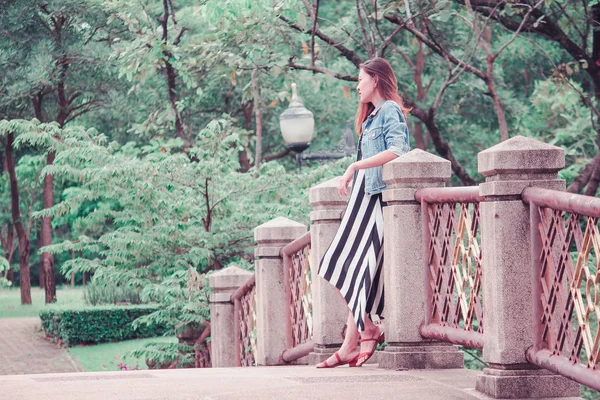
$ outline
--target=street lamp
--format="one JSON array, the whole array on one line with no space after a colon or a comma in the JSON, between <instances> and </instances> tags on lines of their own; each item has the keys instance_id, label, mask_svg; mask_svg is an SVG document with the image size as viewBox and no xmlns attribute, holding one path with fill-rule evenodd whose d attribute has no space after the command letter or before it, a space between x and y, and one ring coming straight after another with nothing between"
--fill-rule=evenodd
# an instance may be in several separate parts
<instances>
[{"instance_id":1,"label":"street lamp","mask_svg":"<svg viewBox=\"0 0 600 400\"><path fill-rule=\"evenodd\" d=\"M336 148L334 152L323 152L319 153L303 154L303 151L309 147L314 133L314 120L313 113L305 108L297 93L297 85L292 82L292 98L289 108L280 115L280 128L287 148L296 153L296 161L298 169L301 169L302 160L316 160L337 159L354 155L356 151L356 147L355 136L352 129L350 120L347 122L341 142Z\"/></svg>"},{"instance_id":2,"label":"street lamp","mask_svg":"<svg viewBox=\"0 0 600 400\"><path fill-rule=\"evenodd\" d=\"M314 122L313 113L305 108L297 92L297 85L292 82L292 98L289 107L280 116L280 128L288 149L293 150L296 154L297 167L301 168L301 162L302 152L308 148L312 139L314 130Z\"/></svg>"}]
</instances>

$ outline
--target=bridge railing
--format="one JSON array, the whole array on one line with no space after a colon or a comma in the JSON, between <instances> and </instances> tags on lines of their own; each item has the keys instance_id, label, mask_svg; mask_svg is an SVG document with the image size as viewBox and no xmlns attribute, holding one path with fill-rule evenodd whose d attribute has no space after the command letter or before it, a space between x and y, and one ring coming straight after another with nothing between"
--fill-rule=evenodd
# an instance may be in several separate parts
<instances>
[{"instance_id":1,"label":"bridge railing","mask_svg":"<svg viewBox=\"0 0 600 400\"><path fill-rule=\"evenodd\" d=\"M285 292L286 314L286 349L282 355L283 362L291 362L307 355L313 350L314 346L312 339L312 299L310 265L310 231L300 237L281 249L281 256L283 260L283 277Z\"/></svg>"},{"instance_id":2,"label":"bridge railing","mask_svg":"<svg viewBox=\"0 0 600 400\"><path fill-rule=\"evenodd\" d=\"M423 337L480 349L483 349L483 333L484 325L481 288L482 276L482 259L479 229L479 204L482 200L479 195L479 186L470 187L432 188L419 189L415 194L415 199L421 203L426 270L426 311L425 320L419 331Z\"/></svg>"},{"instance_id":3,"label":"bridge railing","mask_svg":"<svg viewBox=\"0 0 600 400\"><path fill-rule=\"evenodd\" d=\"M281 356L284 362L291 362L307 355L313 350L314 346L312 339L312 298L310 265L311 235L309 232L282 248L280 254L283 260L286 313L286 349Z\"/></svg>"},{"instance_id":4,"label":"bridge railing","mask_svg":"<svg viewBox=\"0 0 600 400\"><path fill-rule=\"evenodd\" d=\"M534 293L536 324L534 345L527 352L527 358L530 362L600 391L600 286L600 276L598 266L600 251L600 233L597 222L600 217L600 199L592 197L539 188L526 188L523 192L523 200L530 205L531 232L534 267Z\"/></svg>"},{"instance_id":5,"label":"bridge railing","mask_svg":"<svg viewBox=\"0 0 600 400\"><path fill-rule=\"evenodd\" d=\"M383 177L388 187L383 193L385 236L385 324L388 346L378 354L379 367L393 369L460 368L463 364L463 354L456 349L456 344L483 349L483 361L489 366L477 377L476 390L493 398L573 397L579 392L578 382L600 390L599 280L596 256L600 251L600 235L596 219L600 217L600 199L564 194L565 182L557 177L564 164L564 150L519 135L478 154L478 170L486 179L478 187L444 188L451 176L451 162L417 149L384 165ZM347 308L328 283L316 278L311 281L309 261L312 252L313 270L336 234L347 199L337 194L338 181L333 179L310 189L312 242L305 225L280 217L255 228L256 290L256 331L246 323L232 321L245 315L241 296L251 292L245 283L252 273L231 267L212 274L211 314L214 318L213 366L234 365L233 342L237 343L239 364L252 346L254 330L257 350L247 365L278 365L297 359L314 348L308 358L311 363L324 360L340 345L339 329L347 318ZM240 285L246 286L235 297L230 296Z\"/></svg>"},{"instance_id":6,"label":"bridge railing","mask_svg":"<svg viewBox=\"0 0 600 400\"><path fill-rule=\"evenodd\" d=\"M256 291L255 274L247 282L231 295L231 300L234 305L235 355L235 361L237 366L247 367L256 365L256 356L257 352L256 337Z\"/></svg>"},{"instance_id":7,"label":"bridge railing","mask_svg":"<svg viewBox=\"0 0 600 400\"><path fill-rule=\"evenodd\" d=\"M283 260L283 269L286 310L286 348L281 357L284 362L291 362L307 355L313 350L314 346L312 339L312 309L310 259L311 240L310 231L282 248L280 254ZM252 276L245 285L241 286L231 297L234 306L236 359L237 366L256 366L257 345L256 290L255 276Z\"/></svg>"}]
</instances>

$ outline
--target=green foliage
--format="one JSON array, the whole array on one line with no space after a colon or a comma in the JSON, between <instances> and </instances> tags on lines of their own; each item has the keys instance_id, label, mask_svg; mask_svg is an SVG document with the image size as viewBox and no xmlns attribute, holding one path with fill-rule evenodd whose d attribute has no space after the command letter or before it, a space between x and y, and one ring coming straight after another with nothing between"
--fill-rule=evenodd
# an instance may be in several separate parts
<instances>
[{"instance_id":1,"label":"green foliage","mask_svg":"<svg viewBox=\"0 0 600 400\"><path fill-rule=\"evenodd\" d=\"M463 346L459 346L460 350L464 352L464 362L465 368L469 369L480 370L480 371L487 367L487 364L483 361L482 356L482 351L478 349L468 348Z\"/></svg>"},{"instance_id":2,"label":"green foliage","mask_svg":"<svg viewBox=\"0 0 600 400\"><path fill-rule=\"evenodd\" d=\"M93 306L122 303L137 304L141 304L142 302L139 292L128 287L124 287L109 283L99 284L94 280L86 286L84 294L85 303Z\"/></svg>"},{"instance_id":3,"label":"green foliage","mask_svg":"<svg viewBox=\"0 0 600 400\"><path fill-rule=\"evenodd\" d=\"M204 273L234 262L248 265L253 255L253 228L277 216L286 216L308 224L308 190L318 182L341 173L347 160L298 174L286 174L281 166L275 163L267 163L260 172L240 173L237 152L246 132L238 129L227 119L212 122L198 134L198 145L190 148L188 155L174 151L181 144L176 140L157 140L142 148L131 143L119 147L115 142L107 144L103 135L79 129L63 130L54 165L45 169L45 173L51 173L58 179L75 186L66 193L65 200L48 210L36 213L37 218L52 214L56 219L68 214L77 216L73 225L85 231L77 240L65 241L47 248L53 254L80 252L83 256L65 262L61 268L66 275L76 272L94 273L94 291L116 286L139 294L142 302L157 301L161 306L153 312L140 318L135 326L158 324L170 326L173 333L187 326L196 326L209 319L208 288ZM98 204L98 208L89 208L90 201ZM31 136L23 134L23 141Z\"/></svg>"},{"instance_id":4,"label":"green foliage","mask_svg":"<svg viewBox=\"0 0 600 400\"><path fill-rule=\"evenodd\" d=\"M151 368L165 368L169 366L177 360L178 367L186 366L194 363L194 347L186 344L176 343L168 343L156 341L148 344L143 348L131 351L126 354L127 357L149 360L152 366Z\"/></svg>"},{"instance_id":5,"label":"green foliage","mask_svg":"<svg viewBox=\"0 0 600 400\"><path fill-rule=\"evenodd\" d=\"M321 2L319 29L332 40L315 39L315 65L322 73L293 69L292 63L304 68L312 66L311 35L298 31L312 29L302 1L234 0L172 0L165 36L161 22L165 3L154 0L129 1L61 0L46 2L23 0L0 7L0 66L5 73L0 83L0 139L12 132L16 137L21 214L30 234L32 254L38 255L39 219L52 216L55 236L50 250L64 275L85 273L94 277L85 297L92 303L113 302L127 297L129 302L154 302L160 306L137 319L135 326L167 326L171 334L209 319L207 274L233 263L251 270L253 263L253 228L281 215L309 225L308 190L313 186L342 173L351 160L324 163L306 162L298 174L289 155L264 163L260 172L253 168L256 149L254 106L250 75L257 69L262 108L264 156L272 156L285 150L279 127L279 114L287 107L291 82L297 82L305 104L315 114L315 134L310 151L330 151L356 109L355 82L335 78L333 72L356 77L358 68L339 51L340 44L363 61L370 57L369 43L382 50L396 72L401 93L426 110L433 105L448 76L447 59L427 49L405 29L396 34L397 26L385 19L395 13L406 18L407 6L427 24L427 36L442 44L456 57L485 72L487 59L471 23L482 20L465 7L453 1L415 2L377 1L378 10L366 3L360 20L353 1ZM593 122L582 98L592 92L585 64L573 59L557 44L529 33L521 35L497 57L493 78L504 108L511 136L521 133L565 148L568 166L560 174L570 182L599 150ZM434 120L462 166L477 180L477 153L500 142L499 124L485 82L467 71L445 90ZM556 16L567 36L579 38L578 27L588 19L583 2L559 4L573 14L572 22ZM146 350L158 363L172 362L183 349L178 344L152 346ZM7 227L11 218L7 173L0 176L0 222ZM49 173L55 177L55 207L42 211L41 182ZM514 36L490 20L490 51L496 51ZM62 110L58 102L58 87L65 88L71 111L62 125L31 120L57 121ZM424 126L414 117L407 117L413 139L421 127L426 149L435 152ZM523 9L508 3L499 12L504 18L518 18ZM182 115L186 142L174 138L176 112ZM52 33L52 18L65 19L61 37ZM362 24L375 32L364 44L357 28ZM55 165L43 169L48 152L56 151ZM569 80L556 78L562 64ZM167 82L167 64L173 68L172 81ZM279 17L287 18L300 29L292 28ZM421 76L415 71L422 60ZM549 1L539 9L549 11Z\"/></svg>"},{"instance_id":6,"label":"green foliage","mask_svg":"<svg viewBox=\"0 0 600 400\"><path fill-rule=\"evenodd\" d=\"M5 73L0 84L0 118L36 118L64 123L79 117L87 112L96 110L108 100L116 82L112 76L113 66L109 59L108 40L98 40L113 34L106 24L107 16L101 2L94 0L58 0L47 2L31 0L3 2L0 11L0 66ZM39 101L39 107L35 111L34 101ZM62 103L58 91L63 91Z\"/></svg>"},{"instance_id":7,"label":"green foliage","mask_svg":"<svg viewBox=\"0 0 600 400\"><path fill-rule=\"evenodd\" d=\"M523 126L530 135L548 143L565 148L566 163L567 167L560 172L561 177L570 181L582 170L598 151L597 137L589 109L581 103L581 99L577 92L583 89L575 82L556 81L550 80L536 82L534 91L531 97L532 104L538 112L537 117L523 120Z\"/></svg>"},{"instance_id":8,"label":"green foliage","mask_svg":"<svg viewBox=\"0 0 600 400\"><path fill-rule=\"evenodd\" d=\"M147 344L154 343L167 342L172 343L178 339L171 337L161 337L159 338L151 338L130 340L119 342L97 344L97 345L76 346L70 347L67 350L82 366L86 372L118 371L126 368L127 370L136 369L147 369L145 357L129 357L125 355L131 352L144 348Z\"/></svg>"},{"instance_id":9,"label":"green foliage","mask_svg":"<svg viewBox=\"0 0 600 400\"><path fill-rule=\"evenodd\" d=\"M597 391L582 385L581 388L581 395L583 399L588 400L600 400L600 392Z\"/></svg>"},{"instance_id":10,"label":"green foliage","mask_svg":"<svg viewBox=\"0 0 600 400\"><path fill-rule=\"evenodd\" d=\"M137 319L157 310L156 306L145 305L147 306L105 306L82 308L49 308L41 311L40 316L45 334L59 340L67 346L81 344L128 340L128 339L150 337L163 335L167 329L166 325L152 324L134 327L133 322Z\"/></svg>"},{"instance_id":11,"label":"green foliage","mask_svg":"<svg viewBox=\"0 0 600 400\"><path fill-rule=\"evenodd\" d=\"M8 261L5 257L0 256L0 288L3 287L10 287L13 283L9 281L3 276L5 271L9 269L10 269L10 265Z\"/></svg>"}]
</instances>

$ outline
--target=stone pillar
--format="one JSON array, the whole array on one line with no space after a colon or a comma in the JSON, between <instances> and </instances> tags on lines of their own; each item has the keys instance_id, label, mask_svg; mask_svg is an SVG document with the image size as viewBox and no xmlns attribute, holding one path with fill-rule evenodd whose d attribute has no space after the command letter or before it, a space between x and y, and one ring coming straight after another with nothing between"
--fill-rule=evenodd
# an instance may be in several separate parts
<instances>
[{"instance_id":1,"label":"stone pillar","mask_svg":"<svg viewBox=\"0 0 600 400\"><path fill-rule=\"evenodd\" d=\"M451 167L449 161L419 149L415 149L383 166L383 179L389 187L383 193L383 200L388 203L384 210L384 264L385 306L384 313L388 346L378 356L380 367L391 369L463 368L463 354L453 345L422 338L418 329L424 321L426 312L426 268L421 206L415 199L415 193L419 188L445 186L451 175Z\"/></svg>"},{"instance_id":2,"label":"stone pillar","mask_svg":"<svg viewBox=\"0 0 600 400\"><path fill-rule=\"evenodd\" d=\"M210 299L211 335L211 357L212 367L236 367L236 356L234 314L234 306L230 299L232 294L241 286L242 286L252 277L253 273L242 269L236 266L230 266L214 273L208 277L211 290Z\"/></svg>"},{"instance_id":3,"label":"stone pillar","mask_svg":"<svg viewBox=\"0 0 600 400\"><path fill-rule=\"evenodd\" d=\"M280 356L286 348L287 318L286 308L288 303L285 297L283 260L280 256L280 250L285 246L307 232L306 226L297 222L282 217L278 217L254 229L254 237L257 244L255 251L256 288L257 300L256 306L257 320L257 357L256 361L258 365L276 365L284 363Z\"/></svg>"},{"instance_id":4,"label":"stone pillar","mask_svg":"<svg viewBox=\"0 0 600 400\"><path fill-rule=\"evenodd\" d=\"M480 195L486 199L480 206L482 242L482 282L484 317L484 341L483 360L490 365L477 380L477 390L493 398L532 398L578 396L580 385L528 363L525 357L526 350L534 344L535 330L533 288L533 265L531 249L529 206L521 200L521 192L527 187L539 187L557 190L565 190L565 182L558 179L557 172L565 166L564 151L560 148L521 136L516 136L478 154L478 170L487 180L480 185Z\"/></svg>"},{"instance_id":5,"label":"stone pillar","mask_svg":"<svg viewBox=\"0 0 600 400\"><path fill-rule=\"evenodd\" d=\"M313 352L309 354L308 364L316 364L325 360L338 349L343 341L342 331L347 320L349 310L344 300L335 288L328 282L318 275L319 264L321 259L333 240L339 227L349 197L340 197L337 189L340 177L338 177L313 187L310 191L310 202L314 209L310 214L311 222L311 262L313 321L313 339L315 347Z\"/></svg>"}]
</instances>

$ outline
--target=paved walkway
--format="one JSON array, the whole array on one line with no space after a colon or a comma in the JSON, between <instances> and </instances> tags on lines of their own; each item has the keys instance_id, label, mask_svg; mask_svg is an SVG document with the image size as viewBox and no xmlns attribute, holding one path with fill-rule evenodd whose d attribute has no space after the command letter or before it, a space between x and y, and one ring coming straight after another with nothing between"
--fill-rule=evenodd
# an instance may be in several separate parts
<instances>
[{"instance_id":1,"label":"paved walkway","mask_svg":"<svg viewBox=\"0 0 600 400\"><path fill-rule=\"evenodd\" d=\"M465 370L426 370L394 371L378 369L376 365L369 365L358 368L343 367L332 369L318 370L312 366L155 370L89 373L79 372L83 369L72 359L67 351L44 339L38 329L40 322L38 318L21 318L17 319L0 319L0 399L5 400L168 400L243 400L259 399L296 400L300 399L347 400L359 399L363 400L388 399L466 400L487 399L474 390L477 371Z\"/></svg>"},{"instance_id":2,"label":"paved walkway","mask_svg":"<svg viewBox=\"0 0 600 400\"><path fill-rule=\"evenodd\" d=\"M41 323L40 318L35 317L31 318L14 318L0 319L0 375L44 374L70 372L80 372L84 369L71 357L68 351L45 339L39 330Z\"/></svg>"},{"instance_id":3,"label":"paved walkway","mask_svg":"<svg viewBox=\"0 0 600 400\"><path fill-rule=\"evenodd\" d=\"M380 370L372 366L360 368L340 368L328 370L318 370L313 367L291 366L287 367L227 368L135 371L51 375L9 376L0 377L0 386L4 400L61 400L65 399L90 400L108 399L131 400L171 400L274 399L280 400L291 399L364 400L377 399L425 399L432 400L477 399L459 387L469 388L473 386L475 375L465 374L461 371L450 372L438 382L425 382L426 378L411 373Z\"/></svg>"},{"instance_id":4,"label":"paved walkway","mask_svg":"<svg viewBox=\"0 0 600 400\"><path fill-rule=\"evenodd\" d=\"M375 365L358 368L341 367L336 369L322 370L305 366L159 370L40 375L0 376L0 397L4 400L62 400L66 399L89 400L232 400L297 400L301 399L330 400L380 400L384 399L411 400L463 400L486 399L474 390L477 371L463 370L429 370L395 371L377 369Z\"/></svg>"}]
</instances>

